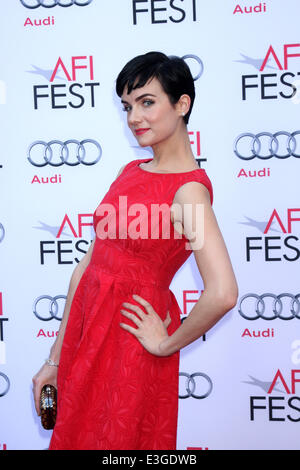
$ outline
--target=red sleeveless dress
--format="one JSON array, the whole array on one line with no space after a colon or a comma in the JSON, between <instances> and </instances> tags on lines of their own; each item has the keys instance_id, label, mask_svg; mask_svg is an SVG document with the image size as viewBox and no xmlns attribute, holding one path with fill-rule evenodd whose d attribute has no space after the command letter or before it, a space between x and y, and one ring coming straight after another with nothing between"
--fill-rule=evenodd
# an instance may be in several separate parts
<instances>
[{"instance_id":1,"label":"red sleeveless dress","mask_svg":"<svg viewBox=\"0 0 300 470\"><path fill-rule=\"evenodd\" d=\"M120 312L124 301L142 306L132 298L132 294L137 294L149 301L164 321L168 310L172 320L168 330L170 336L180 325L180 309L175 297L169 286L175 274L193 251L185 248L188 241L183 234L179 237L169 217L157 217L153 208L162 205L170 209L176 192L180 186L189 181L198 181L208 188L212 205L213 191L211 183L204 169L198 169L183 173L154 173L141 169L139 164L153 159L138 159L127 164L118 178L113 182L94 214L94 229L97 234L90 263L84 272L74 295L63 343L58 371L58 413L49 448L50 450L176 450L178 403L179 351L167 357L159 357L147 352L133 335L119 326L120 322L135 325ZM98 237L105 228L110 238ZM108 220L108 212L115 223L103 223ZM134 236L140 230L140 237Z\"/></svg>"}]
</instances>

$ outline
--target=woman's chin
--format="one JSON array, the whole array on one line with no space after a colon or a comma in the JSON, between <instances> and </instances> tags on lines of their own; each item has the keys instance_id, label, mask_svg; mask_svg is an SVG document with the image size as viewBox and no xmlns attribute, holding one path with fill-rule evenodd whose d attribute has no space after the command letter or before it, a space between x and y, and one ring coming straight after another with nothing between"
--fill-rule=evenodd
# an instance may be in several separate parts
<instances>
[{"instance_id":1,"label":"woman's chin","mask_svg":"<svg viewBox=\"0 0 300 470\"><path fill-rule=\"evenodd\" d=\"M146 139L137 139L137 143L138 143L140 147L148 147L152 146L152 142L150 142L149 138L148 140Z\"/></svg>"},{"instance_id":2,"label":"woman's chin","mask_svg":"<svg viewBox=\"0 0 300 470\"><path fill-rule=\"evenodd\" d=\"M139 146L143 148L147 147L151 147L152 146L148 143L139 143Z\"/></svg>"}]
</instances>

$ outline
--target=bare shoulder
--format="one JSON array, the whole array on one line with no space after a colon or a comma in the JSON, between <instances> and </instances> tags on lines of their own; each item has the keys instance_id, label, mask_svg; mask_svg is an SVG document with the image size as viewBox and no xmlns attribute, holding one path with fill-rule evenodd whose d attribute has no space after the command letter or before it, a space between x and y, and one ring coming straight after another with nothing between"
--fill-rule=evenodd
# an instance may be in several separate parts
<instances>
[{"instance_id":1,"label":"bare shoulder","mask_svg":"<svg viewBox=\"0 0 300 470\"><path fill-rule=\"evenodd\" d=\"M175 194L173 201L174 204L179 204L181 205L190 203L191 204L199 202L205 203L210 205L210 196L209 191L206 186L202 183L195 181L191 181L185 183L179 187Z\"/></svg>"},{"instance_id":2,"label":"bare shoulder","mask_svg":"<svg viewBox=\"0 0 300 470\"><path fill-rule=\"evenodd\" d=\"M171 209L171 220L173 224L177 222L177 231L181 233L183 232L183 220L185 220L185 226L188 231L188 225L187 221L189 219L189 215L193 215L192 219L194 219L199 212L199 209L204 212L204 208L206 217L209 214L214 216L210 198L210 194L206 186L202 183L195 181L187 182L178 188L173 199L173 203ZM191 225L195 226L195 221L193 221ZM193 211L189 211L191 207ZM187 213L188 219L187 219L186 215Z\"/></svg>"}]
</instances>

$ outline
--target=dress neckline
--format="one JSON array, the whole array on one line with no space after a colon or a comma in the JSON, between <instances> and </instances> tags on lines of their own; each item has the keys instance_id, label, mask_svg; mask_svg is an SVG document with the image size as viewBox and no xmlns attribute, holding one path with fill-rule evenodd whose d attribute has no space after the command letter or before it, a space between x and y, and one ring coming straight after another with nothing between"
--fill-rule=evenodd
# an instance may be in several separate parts
<instances>
[{"instance_id":1,"label":"dress neckline","mask_svg":"<svg viewBox=\"0 0 300 470\"><path fill-rule=\"evenodd\" d=\"M200 168L183 172L172 172L164 173L156 172L152 172L145 170L140 167L140 163L145 163L149 162L153 160L151 157L150 159L142 160L137 160L137 168L141 171L145 173L147 173L155 175L176 175L176 174L180 175L185 174L192 173L196 171L205 171L204 169Z\"/></svg>"}]
</instances>

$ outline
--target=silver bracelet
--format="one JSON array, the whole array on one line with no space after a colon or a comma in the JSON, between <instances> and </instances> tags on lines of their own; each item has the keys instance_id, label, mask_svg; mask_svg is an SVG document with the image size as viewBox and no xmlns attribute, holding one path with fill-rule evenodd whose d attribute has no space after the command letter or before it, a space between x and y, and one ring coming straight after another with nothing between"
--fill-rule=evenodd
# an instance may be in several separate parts
<instances>
[{"instance_id":1,"label":"silver bracelet","mask_svg":"<svg viewBox=\"0 0 300 470\"><path fill-rule=\"evenodd\" d=\"M52 359L48 358L49 359L45 359L45 363L51 366L53 366L58 367L58 363L57 365Z\"/></svg>"}]
</instances>

